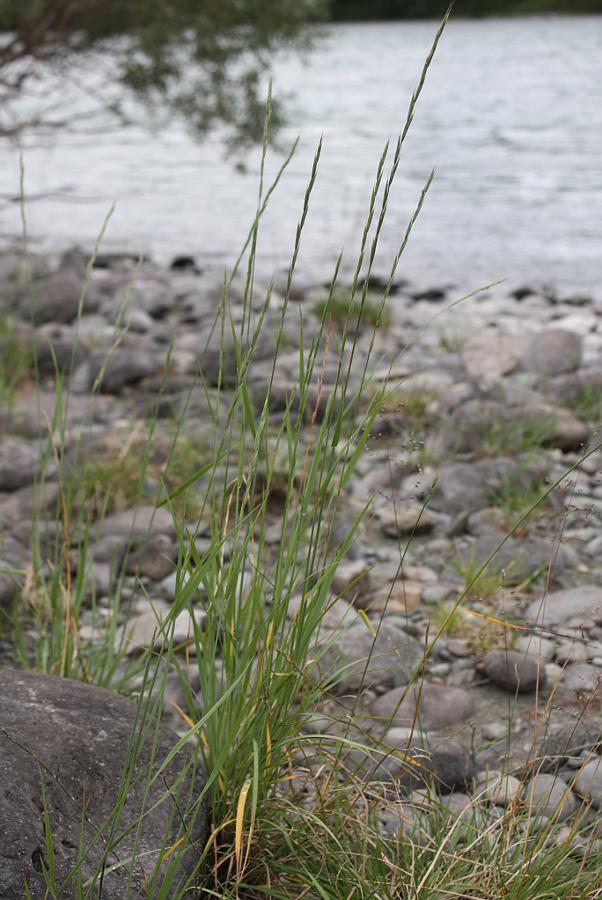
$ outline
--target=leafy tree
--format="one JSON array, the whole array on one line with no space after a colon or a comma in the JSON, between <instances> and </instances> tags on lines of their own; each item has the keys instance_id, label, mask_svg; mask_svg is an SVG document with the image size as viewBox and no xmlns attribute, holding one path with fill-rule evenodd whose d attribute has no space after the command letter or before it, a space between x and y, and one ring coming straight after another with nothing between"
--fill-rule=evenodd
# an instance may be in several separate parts
<instances>
[{"instance_id":1,"label":"leafy tree","mask_svg":"<svg viewBox=\"0 0 602 900\"><path fill-rule=\"evenodd\" d=\"M260 81L275 50L286 46L299 47L308 38L307 23L323 17L327 0L0 0L0 134L17 134L26 125L62 124L69 119L69 110L54 111L48 106L40 113L24 118L21 104L17 113L14 102L30 90L39 92L44 80L58 72L75 79L83 66L110 62L111 69L105 80L106 104L117 114L125 115L121 97L133 94L152 110L163 110L182 116L202 136L219 123L225 124L230 140L253 139L261 132L265 99ZM115 92L115 86L128 89Z\"/></svg>"}]
</instances>

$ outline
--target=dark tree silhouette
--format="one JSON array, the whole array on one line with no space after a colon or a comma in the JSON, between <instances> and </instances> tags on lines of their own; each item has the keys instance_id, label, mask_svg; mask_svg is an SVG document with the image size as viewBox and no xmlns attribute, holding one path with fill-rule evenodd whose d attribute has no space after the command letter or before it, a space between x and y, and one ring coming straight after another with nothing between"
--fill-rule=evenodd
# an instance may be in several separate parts
<instances>
[{"instance_id":1,"label":"dark tree silhouette","mask_svg":"<svg viewBox=\"0 0 602 900\"><path fill-rule=\"evenodd\" d=\"M325 0L0 0L0 134L16 134L27 125L57 125L69 120L69 110L47 106L30 117L24 116L21 103L17 114L11 102L33 89L40 94L45 80L59 72L70 79L78 79L78 71L96 57L111 61L104 85L98 87L101 100L103 87L122 86L153 109L183 116L200 137L218 123L225 125L232 140L255 139L261 132L265 99L260 77L268 67L273 51L286 46L297 47L307 39L306 24L322 17L327 7ZM115 91L108 91L105 104L116 114L124 114Z\"/></svg>"}]
</instances>

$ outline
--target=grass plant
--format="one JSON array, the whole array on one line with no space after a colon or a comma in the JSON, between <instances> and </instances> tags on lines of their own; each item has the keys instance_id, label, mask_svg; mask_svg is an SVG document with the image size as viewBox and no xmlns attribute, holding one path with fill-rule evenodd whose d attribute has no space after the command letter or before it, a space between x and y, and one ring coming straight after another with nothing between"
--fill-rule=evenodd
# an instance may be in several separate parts
<instances>
[{"instance_id":1,"label":"grass plant","mask_svg":"<svg viewBox=\"0 0 602 900\"><path fill-rule=\"evenodd\" d=\"M590 422L598 426L602 423L602 386L584 384L571 399L567 406L580 418L587 422Z\"/></svg>"},{"instance_id":2,"label":"grass plant","mask_svg":"<svg viewBox=\"0 0 602 900\"><path fill-rule=\"evenodd\" d=\"M33 375L33 355L27 341L20 333L14 321L0 312L0 402L4 407L8 405L21 385Z\"/></svg>"},{"instance_id":3,"label":"grass plant","mask_svg":"<svg viewBox=\"0 0 602 900\"><path fill-rule=\"evenodd\" d=\"M463 590L468 592L469 596L484 601L492 599L503 585L504 578L502 572L490 571L482 568L482 563L472 553L462 558L457 558L452 561L452 566L463 583Z\"/></svg>"},{"instance_id":4,"label":"grass plant","mask_svg":"<svg viewBox=\"0 0 602 900\"><path fill-rule=\"evenodd\" d=\"M552 498L546 494L546 483L543 479L533 485L527 486L518 479L514 478L506 478L499 489L491 492L491 505L500 509L503 516L503 524L505 529L510 528L519 518L523 518L529 510L534 510L534 516L526 518L520 534L524 534L535 522L550 515L553 509Z\"/></svg>"},{"instance_id":5,"label":"grass plant","mask_svg":"<svg viewBox=\"0 0 602 900\"><path fill-rule=\"evenodd\" d=\"M554 424L553 417L549 415L544 415L537 417L526 416L518 412L511 422L501 421L495 418L474 424L472 428L471 438L478 451L478 456L495 458L505 456L513 456L523 454L536 453L548 445L554 433Z\"/></svg>"},{"instance_id":6,"label":"grass plant","mask_svg":"<svg viewBox=\"0 0 602 900\"><path fill-rule=\"evenodd\" d=\"M340 330L351 324L360 325L365 328L379 328L386 330L390 321L389 313L381 304L380 299L366 298L362 300L348 297L344 295L336 294L326 300L317 302L313 308L314 314L321 319L325 316Z\"/></svg>"}]
</instances>

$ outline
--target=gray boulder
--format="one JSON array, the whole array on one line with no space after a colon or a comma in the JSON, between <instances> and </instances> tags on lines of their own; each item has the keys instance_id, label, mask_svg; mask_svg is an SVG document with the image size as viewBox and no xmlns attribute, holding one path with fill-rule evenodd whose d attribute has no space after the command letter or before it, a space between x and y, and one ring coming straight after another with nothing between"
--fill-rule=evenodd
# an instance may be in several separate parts
<instances>
[{"instance_id":1,"label":"gray boulder","mask_svg":"<svg viewBox=\"0 0 602 900\"><path fill-rule=\"evenodd\" d=\"M521 364L523 369L545 375L556 375L576 370L580 366L582 358L582 339L580 335L564 329L556 328L537 333L531 336L524 343L524 352L521 356Z\"/></svg>"},{"instance_id":2,"label":"gray boulder","mask_svg":"<svg viewBox=\"0 0 602 900\"><path fill-rule=\"evenodd\" d=\"M35 480L40 471L40 454L31 446L21 441L13 440L5 440L0 445L0 491L11 492L30 484Z\"/></svg>"},{"instance_id":3,"label":"gray boulder","mask_svg":"<svg viewBox=\"0 0 602 900\"><path fill-rule=\"evenodd\" d=\"M381 721L392 721L397 725L428 731L435 731L461 722L469 718L474 713L474 703L472 695L466 689L434 683L416 683L409 688L397 687L387 692L373 702L372 709L374 716Z\"/></svg>"},{"instance_id":4,"label":"gray boulder","mask_svg":"<svg viewBox=\"0 0 602 900\"><path fill-rule=\"evenodd\" d=\"M504 532L490 530L481 535L467 550L463 555L464 561L470 568L479 567L494 554L487 568L487 573L503 573L503 581L505 585L518 584L540 572L546 572L551 563L555 573L578 563L573 549L554 541L537 538L507 538Z\"/></svg>"},{"instance_id":5,"label":"gray boulder","mask_svg":"<svg viewBox=\"0 0 602 900\"><path fill-rule=\"evenodd\" d=\"M566 782L559 777L552 774L538 774L523 788L523 799L529 815L552 817L558 821L563 821L576 812L578 805Z\"/></svg>"},{"instance_id":6,"label":"gray boulder","mask_svg":"<svg viewBox=\"0 0 602 900\"><path fill-rule=\"evenodd\" d=\"M535 623L545 627L560 624L569 620L582 619L584 622L602 611L602 587L593 584L552 592L541 600L537 600L530 604L526 612L526 619L531 623Z\"/></svg>"},{"instance_id":7,"label":"gray boulder","mask_svg":"<svg viewBox=\"0 0 602 900\"><path fill-rule=\"evenodd\" d=\"M74 272L67 270L63 270L33 282L29 285L18 288L15 295L17 309L21 317L36 324L51 322L69 323L77 319L83 290L83 279ZM95 290L89 289L83 305L88 312L97 307L98 299Z\"/></svg>"},{"instance_id":8,"label":"gray boulder","mask_svg":"<svg viewBox=\"0 0 602 900\"><path fill-rule=\"evenodd\" d=\"M94 353L86 364L86 390L94 387L95 383L99 382L101 392L105 394L118 394L128 385L137 383L150 374L160 371L165 362L165 354L159 354L154 348L142 349L121 347L109 352L101 351Z\"/></svg>"},{"instance_id":9,"label":"gray boulder","mask_svg":"<svg viewBox=\"0 0 602 900\"><path fill-rule=\"evenodd\" d=\"M434 748L431 755L433 769L435 780L442 793L447 793L470 786L475 776L474 765L470 754L465 746L456 741L450 740L443 742Z\"/></svg>"},{"instance_id":10,"label":"gray boulder","mask_svg":"<svg viewBox=\"0 0 602 900\"><path fill-rule=\"evenodd\" d=\"M512 692L518 691L522 693L534 691L537 687L545 684L546 676L545 667L539 664L537 660L531 656L516 651L492 650L484 657L482 666L487 676L498 686L505 690Z\"/></svg>"},{"instance_id":11,"label":"gray boulder","mask_svg":"<svg viewBox=\"0 0 602 900\"><path fill-rule=\"evenodd\" d=\"M375 637L364 622L360 621L336 633L336 637L324 640L317 646L315 653L322 678L334 681L337 692L342 693L377 686L383 688L407 684L412 674L423 660L423 649L417 641L395 626L383 620Z\"/></svg>"},{"instance_id":12,"label":"gray boulder","mask_svg":"<svg viewBox=\"0 0 602 900\"><path fill-rule=\"evenodd\" d=\"M45 810L52 834L57 885L74 874L79 858L81 882L91 881L91 894L110 900L148 896L145 883L162 854L187 832L186 851L169 856L176 872L169 895L193 873L207 835L206 810L199 798L205 781L192 744L188 744L167 763L166 758L178 740L175 734L139 720L133 703L106 690L67 679L6 669L0 671L0 781L0 896L5 900L21 900L25 883L33 900L48 896L43 872L49 864L44 822ZM118 817L113 813L121 787L127 797ZM157 890L170 863L165 862L156 886ZM133 765L128 751L138 745ZM61 896L76 896L74 887ZM166 767L153 782L163 763ZM120 860L126 863L112 869Z\"/></svg>"},{"instance_id":13,"label":"gray boulder","mask_svg":"<svg viewBox=\"0 0 602 900\"><path fill-rule=\"evenodd\" d=\"M602 808L602 758L595 758L586 763L580 770L577 775L574 782L574 789L577 794L589 802L596 808Z\"/></svg>"}]
</instances>

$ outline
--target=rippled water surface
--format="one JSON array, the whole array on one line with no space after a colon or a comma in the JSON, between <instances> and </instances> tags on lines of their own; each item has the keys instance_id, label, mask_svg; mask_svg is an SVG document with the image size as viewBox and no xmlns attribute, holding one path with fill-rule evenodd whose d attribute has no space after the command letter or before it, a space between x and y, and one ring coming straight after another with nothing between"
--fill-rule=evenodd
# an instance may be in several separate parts
<instances>
[{"instance_id":1,"label":"rippled water surface","mask_svg":"<svg viewBox=\"0 0 602 900\"><path fill-rule=\"evenodd\" d=\"M401 273L424 284L453 283L468 288L505 277L512 283L527 280L586 291L602 284L602 17L549 18L452 22L446 30L408 136L382 237L379 267L383 271L396 249L432 166L437 172L401 266ZM29 135L24 151L28 228L34 236L56 247L78 240L90 246L113 199L118 202L106 237L108 246L148 251L161 260L189 251L205 262L232 262L252 220L257 199L258 154L253 153L243 174L226 161L217 140L197 146L182 127L174 125L152 136L141 128L108 129L99 117L99 127L86 133L56 133L52 138ZM279 137L284 146L300 135L299 149L265 216L260 243L263 268L282 267L288 260L317 141L323 133L324 147L300 258L300 268L312 275L327 275L342 247L349 266L358 247L376 166L386 139L397 134L436 26L435 22L335 26L304 63L296 58L279 58L274 73L274 94L288 98L289 125ZM18 150L0 144L0 233L10 235L19 231L19 204L9 199L19 192ZM272 153L267 169L274 173L282 158Z\"/></svg>"}]
</instances>

